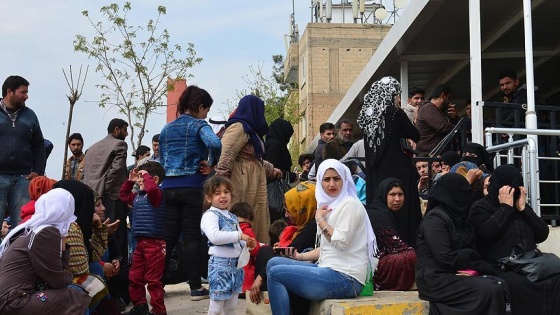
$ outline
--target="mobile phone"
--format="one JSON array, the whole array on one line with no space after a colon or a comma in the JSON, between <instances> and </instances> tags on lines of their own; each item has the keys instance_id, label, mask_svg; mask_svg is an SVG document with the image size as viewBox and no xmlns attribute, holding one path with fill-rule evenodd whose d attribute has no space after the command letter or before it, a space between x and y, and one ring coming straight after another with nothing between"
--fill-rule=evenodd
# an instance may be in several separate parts
<instances>
[{"instance_id":1,"label":"mobile phone","mask_svg":"<svg viewBox=\"0 0 560 315\"><path fill-rule=\"evenodd\" d=\"M294 247L277 247L273 249L275 253L280 255L281 254L287 255L287 253L291 250L293 252Z\"/></svg>"}]
</instances>

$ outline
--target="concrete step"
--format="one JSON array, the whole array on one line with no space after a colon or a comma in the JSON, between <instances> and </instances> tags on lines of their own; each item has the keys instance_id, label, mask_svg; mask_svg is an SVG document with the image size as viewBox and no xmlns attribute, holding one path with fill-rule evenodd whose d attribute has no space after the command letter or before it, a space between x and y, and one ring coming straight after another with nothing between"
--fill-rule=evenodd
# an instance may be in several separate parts
<instances>
[{"instance_id":1,"label":"concrete step","mask_svg":"<svg viewBox=\"0 0 560 315\"><path fill-rule=\"evenodd\" d=\"M418 299L418 291L377 291L372 297L360 297L356 299L331 299L313 303L310 314L317 315L398 315L404 314L409 315L427 315L429 312L429 302Z\"/></svg>"}]
</instances>

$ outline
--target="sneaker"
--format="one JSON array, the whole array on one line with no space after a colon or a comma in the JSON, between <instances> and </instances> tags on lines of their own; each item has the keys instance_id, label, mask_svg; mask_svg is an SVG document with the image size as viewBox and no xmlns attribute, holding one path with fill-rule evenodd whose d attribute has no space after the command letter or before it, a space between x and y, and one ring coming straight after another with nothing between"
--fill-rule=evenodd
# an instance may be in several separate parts
<instances>
[{"instance_id":1,"label":"sneaker","mask_svg":"<svg viewBox=\"0 0 560 315\"><path fill-rule=\"evenodd\" d=\"M197 301L210 298L209 297L209 293L208 289L202 287L199 289L191 290L191 301Z\"/></svg>"},{"instance_id":2,"label":"sneaker","mask_svg":"<svg viewBox=\"0 0 560 315\"><path fill-rule=\"evenodd\" d=\"M122 314L124 315L148 315L149 311L148 305L146 304L138 304L140 305L136 305L129 311Z\"/></svg>"}]
</instances>

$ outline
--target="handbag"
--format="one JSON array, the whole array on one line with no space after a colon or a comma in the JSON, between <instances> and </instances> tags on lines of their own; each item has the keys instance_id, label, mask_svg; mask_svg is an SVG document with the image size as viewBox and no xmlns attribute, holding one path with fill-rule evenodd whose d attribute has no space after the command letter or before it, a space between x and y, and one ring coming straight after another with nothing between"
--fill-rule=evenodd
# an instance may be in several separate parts
<instances>
[{"instance_id":1,"label":"handbag","mask_svg":"<svg viewBox=\"0 0 560 315\"><path fill-rule=\"evenodd\" d=\"M550 253L542 253L538 248L530 251L519 251L520 246L516 245L512 251L510 256L498 259L498 263L503 271L509 270L521 275L525 276L532 282L537 282L548 279L550 277L560 273L560 258L554 254Z\"/></svg>"}]
</instances>

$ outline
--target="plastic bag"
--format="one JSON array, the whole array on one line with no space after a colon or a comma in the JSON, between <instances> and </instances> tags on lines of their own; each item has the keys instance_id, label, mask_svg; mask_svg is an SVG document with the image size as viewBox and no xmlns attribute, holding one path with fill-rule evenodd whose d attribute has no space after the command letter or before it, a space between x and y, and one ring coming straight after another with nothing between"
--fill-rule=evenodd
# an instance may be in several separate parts
<instances>
[{"instance_id":1,"label":"plastic bag","mask_svg":"<svg viewBox=\"0 0 560 315\"><path fill-rule=\"evenodd\" d=\"M187 281L187 277L186 258L184 249L184 245L183 241L179 241L179 242L173 250L172 249L171 258L167 267L164 272L164 275L162 279L162 283L166 285L169 284L175 284Z\"/></svg>"},{"instance_id":2,"label":"plastic bag","mask_svg":"<svg viewBox=\"0 0 560 315\"><path fill-rule=\"evenodd\" d=\"M267 186L267 198L270 216L271 222L273 222L284 217L285 212L284 207L284 195L290 188L289 184L287 180L283 178L281 178L270 181Z\"/></svg>"},{"instance_id":3,"label":"plastic bag","mask_svg":"<svg viewBox=\"0 0 560 315\"><path fill-rule=\"evenodd\" d=\"M360 296L373 296L374 294L373 269L374 270L371 265L368 265L368 269L366 281L364 285L360 294Z\"/></svg>"}]
</instances>

